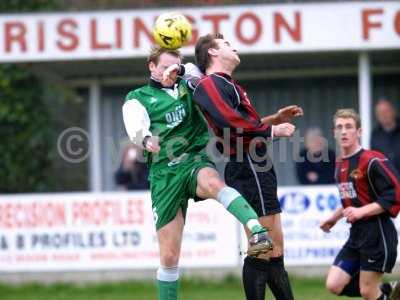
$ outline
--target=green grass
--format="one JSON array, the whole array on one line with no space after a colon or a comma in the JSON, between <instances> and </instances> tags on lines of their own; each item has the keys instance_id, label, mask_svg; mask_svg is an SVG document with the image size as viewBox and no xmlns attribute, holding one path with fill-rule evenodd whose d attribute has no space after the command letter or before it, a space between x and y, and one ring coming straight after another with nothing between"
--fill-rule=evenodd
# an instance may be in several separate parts
<instances>
[{"instance_id":1,"label":"green grass","mask_svg":"<svg viewBox=\"0 0 400 300\"><path fill-rule=\"evenodd\" d=\"M30 284L14 287L4 285L0 285L0 300L92 300L156 300L156 288L154 283L150 282L122 282L124 283L93 284L82 287L66 284L58 284L46 286L35 284ZM229 277L222 281L214 282L193 279L189 280L183 280L181 284L180 299L191 300L241 300L245 299L242 289L241 283L239 279ZM325 292L323 279L303 279L290 277L291 279L296 300L320 300L338 299L338 298ZM274 299L272 296L268 295L265 299ZM340 299L351 299L341 297Z\"/></svg>"}]
</instances>

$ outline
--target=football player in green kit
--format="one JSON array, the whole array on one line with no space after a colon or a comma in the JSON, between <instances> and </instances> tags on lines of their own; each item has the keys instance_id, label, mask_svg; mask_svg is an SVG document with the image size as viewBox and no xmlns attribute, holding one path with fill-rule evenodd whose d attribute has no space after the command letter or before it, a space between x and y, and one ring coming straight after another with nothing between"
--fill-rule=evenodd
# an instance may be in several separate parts
<instances>
[{"instance_id":1,"label":"football player in green kit","mask_svg":"<svg viewBox=\"0 0 400 300\"><path fill-rule=\"evenodd\" d=\"M188 82L179 78L175 81L163 81L163 72L169 67L175 64L181 65L181 56L178 50L166 50L155 45L152 49L147 61L150 74L149 84L128 93L123 108L123 117L126 130L132 142L144 148L150 170L149 176L151 189L152 206L160 251L160 265L157 271L158 299L163 300L177 300L179 275L178 266L185 218L189 197L198 200L212 198L219 202L244 225L252 232L252 240L249 247L248 252L255 256L272 250L272 242L269 238L265 228L260 225L257 215L244 198L234 189L227 186L220 178L212 162L208 159L205 149L209 140L207 126L196 106L192 99L192 91Z\"/></svg>"}]
</instances>

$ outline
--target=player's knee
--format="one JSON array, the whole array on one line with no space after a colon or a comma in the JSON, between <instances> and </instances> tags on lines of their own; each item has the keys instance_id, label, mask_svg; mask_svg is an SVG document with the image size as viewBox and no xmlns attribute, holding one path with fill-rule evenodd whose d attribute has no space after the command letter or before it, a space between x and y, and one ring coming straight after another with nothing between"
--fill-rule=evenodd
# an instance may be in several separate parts
<instances>
[{"instance_id":1,"label":"player's knee","mask_svg":"<svg viewBox=\"0 0 400 300\"><path fill-rule=\"evenodd\" d=\"M215 196L217 196L219 191L224 187L226 186L224 182L220 179L218 175L212 174L208 174L208 176L205 188L206 188L208 194Z\"/></svg>"},{"instance_id":2,"label":"player's knee","mask_svg":"<svg viewBox=\"0 0 400 300\"><path fill-rule=\"evenodd\" d=\"M372 296L373 298L375 293L376 295L377 289L377 288L371 285L360 285L360 293L363 299L372 299Z\"/></svg>"},{"instance_id":3,"label":"player's knee","mask_svg":"<svg viewBox=\"0 0 400 300\"><path fill-rule=\"evenodd\" d=\"M272 238L272 239L274 243L274 247L271 254L271 257L279 257L283 256L284 253L282 245L277 242Z\"/></svg>"},{"instance_id":4,"label":"player's knee","mask_svg":"<svg viewBox=\"0 0 400 300\"><path fill-rule=\"evenodd\" d=\"M343 286L339 285L338 283L333 281L328 278L328 280L326 282L326 289L331 293L339 296L343 289Z\"/></svg>"},{"instance_id":5,"label":"player's knee","mask_svg":"<svg viewBox=\"0 0 400 300\"><path fill-rule=\"evenodd\" d=\"M200 171L201 180L199 180L201 190L205 193L207 197L216 197L218 193L222 188L226 186L225 184L219 176L216 170L209 168L205 168Z\"/></svg>"},{"instance_id":6,"label":"player's knee","mask_svg":"<svg viewBox=\"0 0 400 300\"><path fill-rule=\"evenodd\" d=\"M163 266L169 267L176 266L178 263L179 259L179 255L178 251L174 251L173 249L170 249L166 251L165 250L161 257L161 261Z\"/></svg>"}]
</instances>

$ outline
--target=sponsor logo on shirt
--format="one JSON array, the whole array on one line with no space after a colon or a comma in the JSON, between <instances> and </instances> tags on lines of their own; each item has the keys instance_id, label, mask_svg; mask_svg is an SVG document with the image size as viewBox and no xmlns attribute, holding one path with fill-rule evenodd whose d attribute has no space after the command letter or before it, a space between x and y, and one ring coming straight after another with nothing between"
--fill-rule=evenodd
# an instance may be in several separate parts
<instances>
[{"instance_id":1,"label":"sponsor logo on shirt","mask_svg":"<svg viewBox=\"0 0 400 300\"><path fill-rule=\"evenodd\" d=\"M357 180L357 179L361 179L363 176L363 175L362 171L358 169L354 169L350 174L350 177Z\"/></svg>"},{"instance_id":2,"label":"sponsor logo on shirt","mask_svg":"<svg viewBox=\"0 0 400 300\"><path fill-rule=\"evenodd\" d=\"M166 113L165 115L165 119L167 123L167 125L165 125L169 128L173 128L179 125L183 121L186 114L185 108L183 104L176 106L174 111Z\"/></svg>"},{"instance_id":3,"label":"sponsor logo on shirt","mask_svg":"<svg viewBox=\"0 0 400 300\"><path fill-rule=\"evenodd\" d=\"M353 184L352 182L343 182L345 183L340 183L338 187L339 188L339 192L342 199L347 198L357 198L357 194Z\"/></svg>"}]
</instances>

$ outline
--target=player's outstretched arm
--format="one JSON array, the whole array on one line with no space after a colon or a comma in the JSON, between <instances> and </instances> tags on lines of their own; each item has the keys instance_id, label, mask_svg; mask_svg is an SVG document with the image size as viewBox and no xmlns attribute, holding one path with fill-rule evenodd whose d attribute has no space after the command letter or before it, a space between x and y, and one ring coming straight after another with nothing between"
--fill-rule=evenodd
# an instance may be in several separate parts
<instances>
[{"instance_id":1,"label":"player's outstretched arm","mask_svg":"<svg viewBox=\"0 0 400 300\"><path fill-rule=\"evenodd\" d=\"M299 106L295 105L291 105L280 109L278 112L272 115L262 118L262 123L272 125L278 125L284 123L290 122L296 117L300 117L304 115L303 109Z\"/></svg>"}]
</instances>

